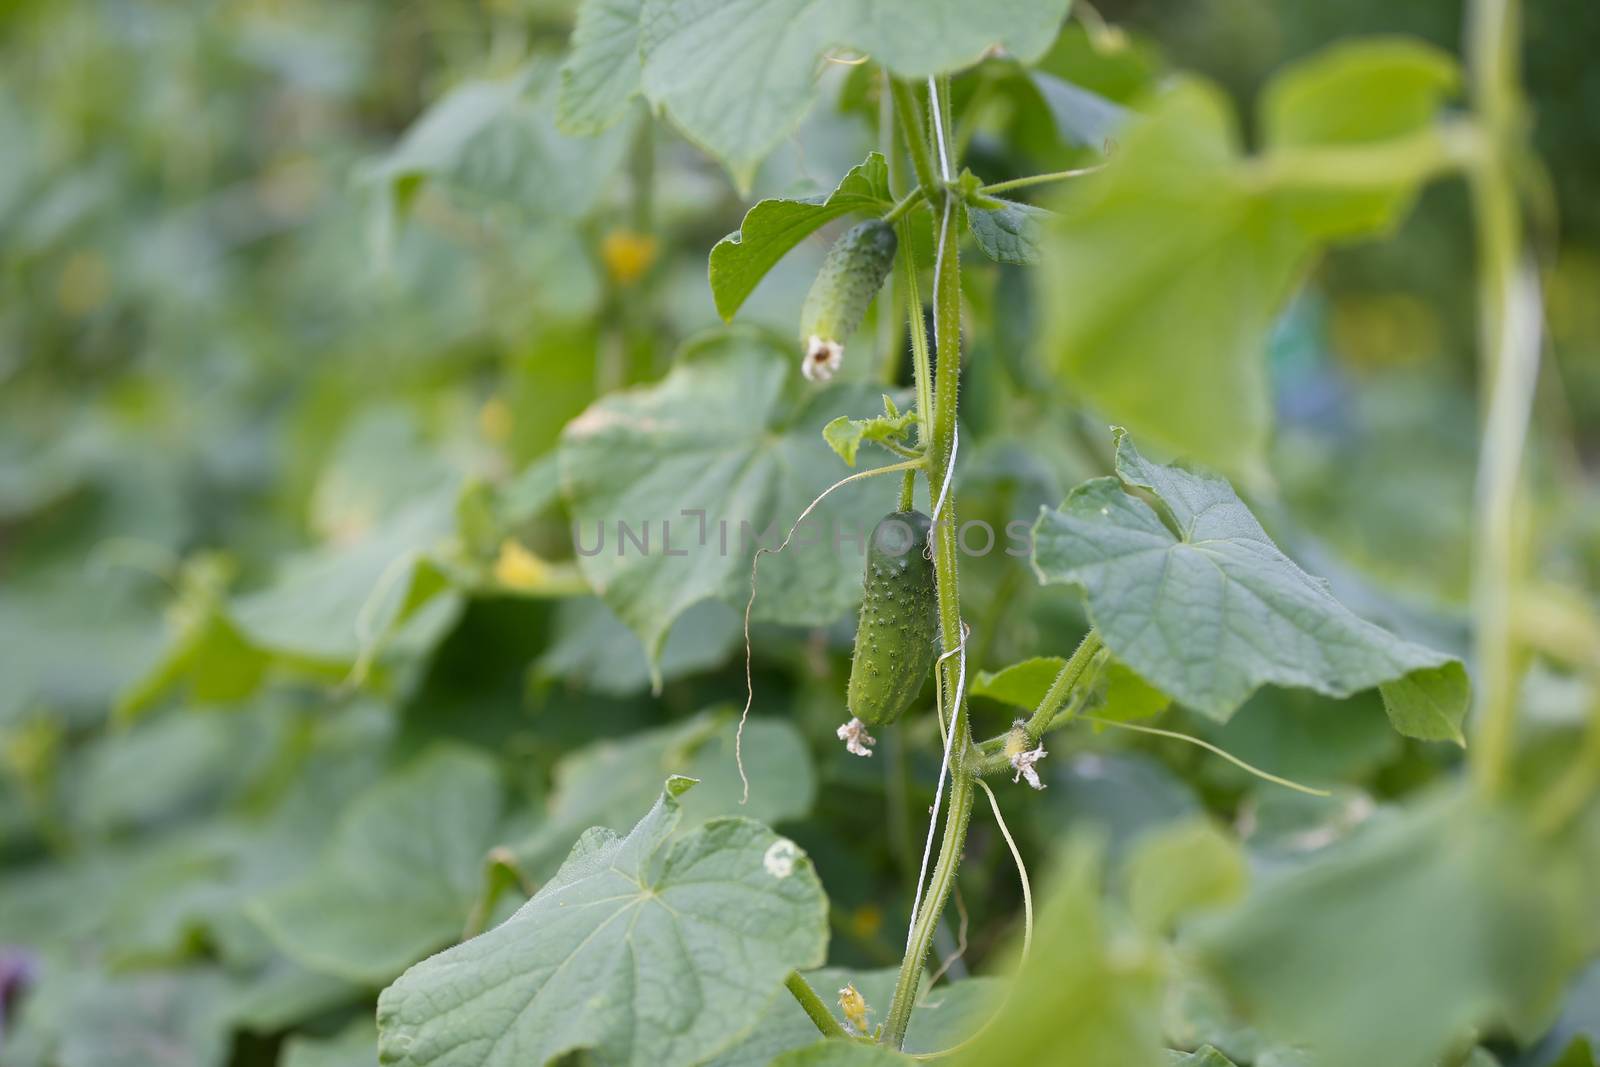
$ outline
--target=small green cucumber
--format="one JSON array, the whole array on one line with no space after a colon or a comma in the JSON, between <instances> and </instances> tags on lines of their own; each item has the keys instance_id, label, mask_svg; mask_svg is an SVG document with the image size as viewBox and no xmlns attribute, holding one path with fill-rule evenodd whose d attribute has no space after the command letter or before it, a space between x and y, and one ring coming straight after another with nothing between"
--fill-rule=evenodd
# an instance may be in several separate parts
<instances>
[{"instance_id":1,"label":"small green cucumber","mask_svg":"<svg viewBox=\"0 0 1600 1067\"><path fill-rule=\"evenodd\" d=\"M871 302L892 269L898 239L892 226L876 219L861 223L844 233L829 251L806 297L800 320L800 341L806 350L802 370L809 379L827 380L842 362L844 343L860 326Z\"/></svg>"},{"instance_id":2,"label":"small green cucumber","mask_svg":"<svg viewBox=\"0 0 1600 1067\"><path fill-rule=\"evenodd\" d=\"M934 566L926 554L931 528L929 517L917 511L893 512L877 523L867 550L864 593L847 695L849 713L869 725L888 724L900 716L918 696L933 666L938 633Z\"/></svg>"}]
</instances>

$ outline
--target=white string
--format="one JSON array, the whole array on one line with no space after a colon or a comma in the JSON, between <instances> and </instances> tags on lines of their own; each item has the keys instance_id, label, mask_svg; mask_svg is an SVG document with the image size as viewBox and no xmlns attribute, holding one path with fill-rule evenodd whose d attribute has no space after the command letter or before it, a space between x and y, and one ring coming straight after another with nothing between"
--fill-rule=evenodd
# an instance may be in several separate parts
<instances>
[{"instance_id":1,"label":"white string","mask_svg":"<svg viewBox=\"0 0 1600 1067\"><path fill-rule=\"evenodd\" d=\"M936 678L939 682L940 702L937 718L944 740L940 772L914 898L907 942L907 951L911 947L917 924L932 846L942 804L943 787L948 774L954 729L954 718L959 708L965 682L965 647L970 630L963 622L961 641L957 648L946 652L940 656L935 666ZM943 711L941 666L945 659L956 654L960 655L957 691L952 705L950 729L946 729Z\"/></svg>"},{"instance_id":2,"label":"white string","mask_svg":"<svg viewBox=\"0 0 1600 1067\"><path fill-rule=\"evenodd\" d=\"M939 496L930 520L934 524L938 523L939 516L951 485L952 478L956 463L956 458L959 445L959 431L957 425L952 425L952 445L945 475Z\"/></svg>"},{"instance_id":3,"label":"white string","mask_svg":"<svg viewBox=\"0 0 1600 1067\"><path fill-rule=\"evenodd\" d=\"M939 103L939 95L934 77L928 76L928 87L931 112L940 156L941 172L945 181L951 181L948 153L944 135L944 124Z\"/></svg>"}]
</instances>

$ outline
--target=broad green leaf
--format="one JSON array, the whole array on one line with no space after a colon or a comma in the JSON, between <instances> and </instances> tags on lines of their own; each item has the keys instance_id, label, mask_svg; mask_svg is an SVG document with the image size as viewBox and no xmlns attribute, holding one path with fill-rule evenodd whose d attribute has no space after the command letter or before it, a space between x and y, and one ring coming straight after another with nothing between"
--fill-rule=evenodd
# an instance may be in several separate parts
<instances>
[{"instance_id":1,"label":"broad green leaf","mask_svg":"<svg viewBox=\"0 0 1600 1067\"><path fill-rule=\"evenodd\" d=\"M989 258L1001 262L1026 265L1039 263L1043 221L1051 214L1046 210L1018 202L992 197L986 197L967 206L967 218L970 229L979 247Z\"/></svg>"},{"instance_id":2,"label":"broad green leaf","mask_svg":"<svg viewBox=\"0 0 1600 1067\"><path fill-rule=\"evenodd\" d=\"M641 89L641 60L639 52L639 26L644 0L584 0L578 8L569 54L561 68L561 85L557 105L557 122L564 132L575 135L593 135L611 126L625 116L628 104Z\"/></svg>"},{"instance_id":3,"label":"broad green leaf","mask_svg":"<svg viewBox=\"0 0 1600 1067\"><path fill-rule=\"evenodd\" d=\"M1066 13L1069 0L1012 0L977 6L958 0L876 0L866 5L847 0L735 0L716 4L685 0L644 0L640 34L644 93L694 141L723 162L741 188L747 188L759 162L796 128L816 98L818 73L825 53L858 51L868 53L900 76L914 78L970 66L998 45L1025 60L1038 59L1050 46Z\"/></svg>"},{"instance_id":4,"label":"broad green leaf","mask_svg":"<svg viewBox=\"0 0 1600 1067\"><path fill-rule=\"evenodd\" d=\"M827 903L808 857L792 842L748 818L718 819L671 841L679 815L677 795L693 783L676 777L626 838L600 827L586 832L556 875L505 924L413 967L379 997L380 1060L401 1067L524 1067L584 1049L613 1064L692 1063L709 1056L754 1024L792 969L820 965L827 943Z\"/></svg>"},{"instance_id":5,"label":"broad green leaf","mask_svg":"<svg viewBox=\"0 0 1600 1067\"><path fill-rule=\"evenodd\" d=\"M1150 684L1119 660L1111 659L1105 665L1096 694L1097 703L1093 713L1100 717L1120 721L1130 721L1149 717L1159 714L1171 705L1171 698Z\"/></svg>"},{"instance_id":6,"label":"broad green leaf","mask_svg":"<svg viewBox=\"0 0 1600 1067\"><path fill-rule=\"evenodd\" d=\"M823 50L838 42L836 18L831 0L728 0L714 4L687 0L644 0L640 36L644 92L652 103L665 110L687 137L725 164L738 186L747 190L757 166L775 146L794 131L816 98L816 81Z\"/></svg>"},{"instance_id":7,"label":"broad green leaf","mask_svg":"<svg viewBox=\"0 0 1600 1067\"><path fill-rule=\"evenodd\" d=\"M1297 178L1276 165L1287 153L1386 141L1423 129L1455 81L1449 64L1425 46L1384 41L1344 45L1291 66L1268 87L1263 98L1264 153L1245 158L1229 105L1217 89L1193 80L1179 82L1152 102L1149 115L1126 124L1104 172L1069 183L1053 204L1060 215L1045 246L1039 285L1048 314L1040 345L1047 361L1104 414L1145 438L1232 473L1259 476L1272 408L1263 357L1269 329L1306 266L1329 240L1370 236L1392 227L1433 167L1420 165L1384 184L1364 177L1358 189L1312 184L1325 170Z\"/></svg>"},{"instance_id":8,"label":"broad green leaf","mask_svg":"<svg viewBox=\"0 0 1600 1067\"><path fill-rule=\"evenodd\" d=\"M1327 858L1259 887L1237 911L1196 932L1193 946L1236 998L1248 1017L1274 1036L1306 1046L1315 1065L1382 1063L1394 1067L1434 1067L1440 1056L1470 1033L1503 1028L1522 1041L1542 1031L1574 970L1600 946L1600 930L1591 904L1600 851L1583 829L1554 838L1534 833L1526 814L1480 800L1471 789L1456 789L1391 818L1379 820Z\"/></svg>"},{"instance_id":9,"label":"broad green leaf","mask_svg":"<svg viewBox=\"0 0 1600 1067\"><path fill-rule=\"evenodd\" d=\"M1441 672L1465 676L1460 661L1399 638L1355 616L1332 596L1324 582L1309 575L1278 549L1228 483L1216 476L1145 461L1124 432L1117 432L1117 478L1096 478L1075 489L1059 509L1042 513L1034 528L1034 566L1042 582L1074 585L1085 591L1090 615L1112 653L1173 698L1223 722L1262 684L1304 688L1337 698L1425 674L1422 686L1441 715L1431 721L1416 714L1418 702L1407 689L1388 701L1395 728L1427 739L1458 738L1465 711L1466 684L1440 685ZM1149 492L1160 511L1136 494Z\"/></svg>"},{"instance_id":10,"label":"broad green leaf","mask_svg":"<svg viewBox=\"0 0 1600 1067\"><path fill-rule=\"evenodd\" d=\"M1511 1061L1514 1067L1593 1067L1600 1059L1600 986L1600 963L1591 963L1569 989L1561 1014L1552 1027L1520 1058Z\"/></svg>"},{"instance_id":11,"label":"broad green leaf","mask_svg":"<svg viewBox=\"0 0 1600 1067\"><path fill-rule=\"evenodd\" d=\"M1194 789L1156 759L1135 751L1116 753L1061 753L1042 762L1048 787L1039 797L1049 826L1057 835L1089 829L1107 839L1109 859L1118 861L1145 836L1170 823L1199 816L1204 810Z\"/></svg>"},{"instance_id":12,"label":"broad green leaf","mask_svg":"<svg viewBox=\"0 0 1600 1067\"><path fill-rule=\"evenodd\" d=\"M997 48L1025 63L1035 62L1049 50L1068 12L1071 0L998 0L978 5L957 0L874 0L868 4L843 1L839 6L847 44L868 54L902 78L922 78L974 65Z\"/></svg>"},{"instance_id":13,"label":"broad green leaf","mask_svg":"<svg viewBox=\"0 0 1600 1067\"><path fill-rule=\"evenodd\" d=\"M854 212L880 214L891 206L886 161L875 151L845 174L831 194L800 199L763 199L747 210L738 231L727 235L714 246L709 257L709 278L716 309L724 320L730 320L767 272L794 246L829 221Z\"/></svg>"},{"instance_id":14,"label":"broad green leaf","mask_svg":"<svg viewBox=\"0 0 1600 1067\"><path fill-rule=\"evenodd\" d=\"M1247 865L1239 845L1207 819L1195 819L1159 829L1139 842L1132 851L1125 870L1129 908L1135 921L1150 933L1158 935L1169 932L1176 923L1196 911L1209 910L1233 903L1245 892L1248 879Z\"/></svg>"},{"instance_id":15,"label":"broad green leaf","mask_svg":"<svg viewBox=\"0 0 1600 1067\"><path fill-rule=\"evenodd\" d=\"M502 810L502 786L493 761L468 750L439 747L365 792L342 816L321 864L304 878L256 899L250 912L285 953L316 971L369 983L386 982L410 964L459 936L479 891L485 854L495 842Z\"/></svg>"},{"instance_id":16,"label":"broad green leaf","mask_svg":"<svg viewBox=\"0 0 1600 1067\"><path fill-rule=\"evenodd\" d=\"M659 791L662 775L669 773L695 779L701 784L681 799L681 830L691 830L717 815L745 815L770 824L804 817L811 810L815 785L810 755L804 740L788 721L753 716L745 726L741 749L751 791L745 804L733 752L736 717L731 709L706 712L676 724L614 740L601 739L565 757L557 766L545 822L530 836L511 848L526 874L536 879L548 876L577 837L589 826L625 830L637 811L649 805Z\"/></svg>"},{"instance_id":17,"label":"broad green leaf","mask_svg":"<svg viewBox=\"0 0 1600 1067\"><path fill-rule=\"evenodd\" d=\"M975 675L971 688L971 696L984 697L1029 710L1036 708L1067 662L1062 657L1035 657L1006 667L996 672L980 671Z\"/></svg>"},{"instance_id":18,"label":"broad green leaf","mask_svg":"<svg viewBox=\"0 0 1600 1067\"><path fill-rule=\"evenodd\" d=\"M879 1044L867 1044L837 1037L783 1053L772 1060L769 1067L891 1067L916 1064L917 1060Z\"/></svg>"},{"instance_id":19,"label":"broad green leaf","mask_svg":"<svg viewBox=\"0 0 1600 1067\"><path fill-rule=\"evenodd\" d=\"M1156 956L1130 931L1120 929L1101 901L1100 863L1095 850L1078 841L1069 851L1039 912L1031 954L1001 1001L996 1018L952 1062L958 1066L1062 1062L1064 1052L1072 1063L1149 1067L1162 1063L1158 1018L1161 991Z\"/></svg>"},{"instance_id":20,"label":"broad green leaf","mask_svg":"<svg viewBox=\"0 0 1600 1067\"><path fill-rule=\"evenodd\" d=\"M685 358L661 383L604 397L568 426L559 452L563 488L576 531L580 568L596 593L639 635L655 670L672 621L701 600L718 596L742 611L750 595L751 559L758 547L777 548L801 513L837 478L837 461L820 435L823 424L841 411L865 413L879 407L879 395L864 386L836 385L795 397L800 380L790 359L777 360L771 349L740 337L726 337ZM753 618L813 626L834 621L859 599L865 537L886 509L882 487L857 482L831 494L816 508L785 551L762 557Z\"/></svg>"}]
</instances>

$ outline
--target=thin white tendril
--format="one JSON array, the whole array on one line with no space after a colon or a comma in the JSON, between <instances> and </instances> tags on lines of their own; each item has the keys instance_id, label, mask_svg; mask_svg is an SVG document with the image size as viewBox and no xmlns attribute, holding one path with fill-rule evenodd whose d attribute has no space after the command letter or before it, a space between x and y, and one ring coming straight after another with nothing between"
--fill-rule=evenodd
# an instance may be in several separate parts
<instances>
[{"instance_id":1,"label":"thin white tendril","mask_svg":"<svg viewBox=\"0 0 1600 1067\"><path fill-rule=\"evenodd\" d=\"M757 592L757 570L760 558L770 551L764 546L760 546L752 558L751 591L744 614L745 668L747 688L747 700L740 717L735 738L735 750L736 764L742 785L741 805L748 803L749 783L742 761L742 733L753 703L752 656L750 636L750 618ZM913 460L862 471L839 480L823 491L803 510L780 545L769 554L777 554L785 549L808 516L831 493L847 484L877 475L911 469L921 465L921 460Z\"/></svg>"},{"instance_id":2,"label":"thin white tendril","mask_svg":"<svg viewBox=\"0 0 1600 1067\"><path fill-rule=\"evenodd\" d=\"M970 629L963 621L961 640L957 647L942 654L936 663L935 668L939 705L936 716L943 738L943 751L940 771L915 893L908 932L907 948L909 952L913 940L920 910L929 861L942 803L943 788L948 774L954 729L954 717L959 708L965 681L965 648ZM952 721L948 730L944 720L944 706L941 668L944 660L958 654L958 683L954 699L950 705Z\"/></svg>"},{"instance_id":3,"label":"thin white tendril","mask_svg":"<svg viewBox=\"0 0 1600 1067\"><path fill-rule=\"evenodd\" d=\"M988 797L997 824L1014 860L1018 871L1023 899L1024 917L1023 943L1021 953L1021 966L1026 964L1031 948L1033 928L1033 909L1030 879L1026 865L1002 815L994 792L982 778L975 778Z\"/></svg>"}]
</instances>

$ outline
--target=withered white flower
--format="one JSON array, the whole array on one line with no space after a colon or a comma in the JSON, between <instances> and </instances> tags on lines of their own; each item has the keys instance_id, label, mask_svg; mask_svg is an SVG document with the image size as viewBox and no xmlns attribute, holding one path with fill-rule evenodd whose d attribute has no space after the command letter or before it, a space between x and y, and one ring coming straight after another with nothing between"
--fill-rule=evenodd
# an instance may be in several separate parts
<instances>
[{"instance_id":1,"label":"withered white flower","mask_svg":"<svg viewBox=\"0 0 1600 1067\"><path fill-rule=\"evenodd\" d=\"M824 339L813 334L808 341L801 368L803 376L808 380L822 382L829 381L842 365L843 345L837 341Z\"/></svg>"},{"instance_id":2,"label":"withered white flower","mask_svg":"<svg viewBox=\"0 0 1600 1067\"><path fill-rule=\"evenodd\" d=\"M1048 755L1042 742L1032 750L1017 752L1010 757L1009 763L1017 772L1013 779L1014 783L1025 780L1033 789L1041 790L1047 787L1042 782L1035 767L1037 763Z\"/></svg>"},{"instance_id":3,"label":"withered white flower","mask_svg":"<svg viewBox=\"0 0 1600 1067\"><path fill-rule=\"evenodd\" d=\"M868 733L866 725L858 718L853 718L838 728L836 732L839 739L845 742L847 751L852 755L869 757L873 754L869 746L876 744L876 740Z\"/></svg>"}]
</instances>

